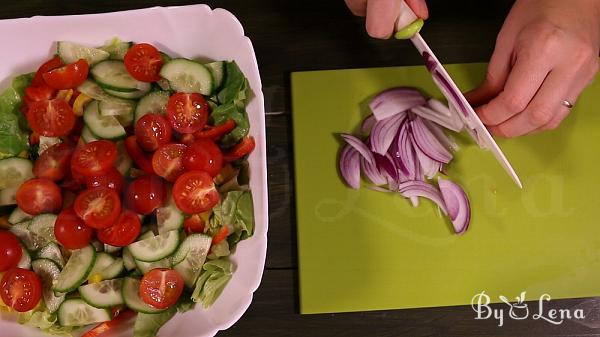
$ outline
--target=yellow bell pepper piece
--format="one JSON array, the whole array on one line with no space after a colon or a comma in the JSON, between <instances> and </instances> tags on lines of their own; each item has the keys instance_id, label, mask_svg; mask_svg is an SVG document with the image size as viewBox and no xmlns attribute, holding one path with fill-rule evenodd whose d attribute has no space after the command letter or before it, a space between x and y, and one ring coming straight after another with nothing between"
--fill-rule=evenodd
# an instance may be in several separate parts
<instances>
[{"instance_id":1,"label":"yellow bell pepper piece","mask_svg":"<svg viewBox=\"0 0 600 337\"><path fill-rule=\"evenodd\" d=\"M66 90L62 90L58 91L56 98L63 99L67 102L71 102L70 101L74 92L72 89L68 89Z\"/></svg>"},{"instance_id":2,"label":"yellow bell pepper piece","mask_svg":"<svg viewBox=\"0 0 600 337\"><path fill-rule=\"evenodd\" d=\"M92 101L93 99L83 93L81 93L75 100L73 106L73 112L78 116L82 116L85 105Z\"/></svg>"},{"instance_id":3,"label":"yellow bell pepper piece","mask_svg":"<svg viewBox=\"0 0 600 337\"><path fill-rule=\"evenodd\" d=\"M88 281L90 284L94 283L98 283L102 281L103 279L102 275L99 273L95 273L89 276Z\"/></svg>"}]
</instances>

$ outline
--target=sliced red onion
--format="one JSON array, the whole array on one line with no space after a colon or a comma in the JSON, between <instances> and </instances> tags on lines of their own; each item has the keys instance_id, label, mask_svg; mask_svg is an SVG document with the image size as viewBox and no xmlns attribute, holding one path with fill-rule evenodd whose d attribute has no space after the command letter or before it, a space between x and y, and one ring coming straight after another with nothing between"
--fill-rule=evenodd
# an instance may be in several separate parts
<instances>
[{"instance_id":1,"label":"sliced red onion","mask_svg":"<svg viewBox=\"0 0 600 337\"><path fill-rule=\"evenodd\" d=\"M442 179L441 176L438 180L438 185L449 216L454 228L456 234L463 234L467 229L470 223L470 219L471 213L469 200L463 189L458 185L448 180Z\"/></svg>"},{"instance_id":2,"label":"sliced red onion","mask_svg":"<svg viewBox=\"0 0 600 337\"><path fill-rule=\"evenodd\" d=\"M431 179L440 171L442 163L436 161L425 155L417 146L416 150L416 154L424 175Z\"/></svg>"},{"instance_id":3,"label":"sliced red onion","mask_svg":"<svg viewBox=\"0 0 600 337\"><path fill-rule=\"evenodd\" d=\"M413 207L418 207L420 205L419 198L416 196L411 196L413 197L409 197L410 202Z\"/></svg>"},{"instance_id":4,"label":"sliced red onion","mask_svg":"<svg viewBox=\"0 0 600 337\"><path fill-rule=\"evenodd\" d=\"M376 96L369 104L369 106L373 113L374 117L378 120L382 120L403 112L413 107L425 104L425 99L420 92L414 89L406 88L393 88L385 91Z\"/></svg>"},{"instance_id":5,"label":"sliced red onion","mask_svg":"<svg viewBox=\"0 0 600 337\"><path fill-rule=\"evenodd\" d=\"M476 124L476 123L471 116L465 116L459 112L457 107L452 103L450 103L449 106L451 113L455 118L459 118L463 121L463 126L467 126L465 127L468 128L474 129Z\"/></svg>"},{"instance_id":6,"label":"sliced red onion","mask_svg":"<svg viewBox=\"0 0 600 337\"><path fill-rule=\"evenodd\" d=\"M434 98L430 98L427 102L427 105L432 109L444 115L448 116L452 116L452 113L447 105L438 100Z\"/></svg>"},{"instance_id":7,"label":"sliced red onion","mask_svg":"<svg viewBox=\"0 0 600 337\"><path fill-rule=\"evenodd\" d=\"M459 117L449 116L444 115L428 107L424 106L418 106L411 109L412 112L421 117L425 119L429 120L455 132L460 132L463 127L463 122Z\"/></svg>"},{"instance_id":8,"label":"sliced red onion","mask_svg":"<svg viewBox=\"0 0 600 337\"><path fill-rule=\"evenodd\" d=\"M366 160L371 164L375 164L375 160L372 153L365 143L356 137L352 135L348 134L341 134L341 136L346 142L360 153L363 157Z\"/></svg>"},{"instance_id":9,"label":"sliced red onion","mask_svg":"<svg viewBox=\"0 0 600 337\"><path fill-rule=\"evenodd\" d=\"M412 138L410 134L410 123L405 123L400 129L397 144L398 151L399 155L396 161L402 162L403 167L406 169L405 175L407 176L409 180L415 180L417 175L417 167L418 163L416 159L416 155L413 147Z\"/></svg>"},{"instance_id":10,"label":"sliced red onion","mask_svg":"<svg viewBox=\"0 0 600 337\"><path fill-rule=\"evenodd\" d=\"M373 184L378 185L383 185L387 183L387 179L386 178L377 167L375 164L371 164L367 162L364 158L361 158L361 167L362 171L365 175Z\"/></svg>"},{"instance_id":11,"label":"sliced red onion","mask_svg":"<svg viewBox=\"0 0 600 337\"><path fill-rule=\"evenodd\" d=\"M456 152L459 148L458 144L454 140L451 136L446 134L442 128L437 124L430 121L425 120L424 122L429 129L443 146L448 149Z\"/></svg>"},{"instance_id":12,"label":"sliced red onion","mask_svg":"<svg viewBox=\"0 0 600 337\"><path fill-rule=\"evenodd\" d=\"M452 154L445 148L424 123L422 119L418 116L411 121L411 128L414 142L424 153L432 159L445 164L449 163L452 158Z\"/></svg>"},{"instance_id":13,"label":"sliced red onion","mask_svg":"<svg viewBox=\"0 0 600 337\"><path fill-rule=\"evenodd\" d=\"M392 179L396 181L398 180L398 171L394 164L393 160L389 154L385 156L380 155L376 153L374 153L375 161L379 170L386 173Z\"/></svg>"},{"instance_id":14,"label":"sliced red onion","mask_svg":"<svg viewBox=\"0 0 600 337\"><path fill-rule=\"evenodd\" d=\"M409 181L399 185L399 191L403 196L408 198L415 197L424 197L431 200L438 205L438 206L444 214L447 214L446 206L442 198L440 191L430 184L425 182L419 181Z\"/></svg>"},{"instance_id":15,"label":"sliced red onion","mask_svg":"<svg viewBox=\"0 0 600 337\"><path fill-rule=\"evenodd\" d=\"M358 151L349 145L346 145L342 150L340 156L340 160L339 165L341 174L344 179L349 186L357 190L360 186L360 155Z\"/></svg>"},{"instance_id":16,"label":"sliced red onion","mask_svg":"<svg viewBox=\"0 0 600 337\"><path fill-rule=\"evenodd\" d=\"M376 121L376 120L373 114L370 114L364 119L361 125L361 132L364 134L370 134L371 131Z\"/></svg>"},{"instance_id":17,"label":"sliced red onion","mask_svg":"<svg viewBox=\"0 0 600 337\"><path fill-rule=\"evenodd\" d=\"M377 121L373 127L369 138L371 149L376 153L383 155L387 152L390 146L394 140L402 121L406 118L406 114L402 112L386 119Z\"/></svg>"}]
</instances>

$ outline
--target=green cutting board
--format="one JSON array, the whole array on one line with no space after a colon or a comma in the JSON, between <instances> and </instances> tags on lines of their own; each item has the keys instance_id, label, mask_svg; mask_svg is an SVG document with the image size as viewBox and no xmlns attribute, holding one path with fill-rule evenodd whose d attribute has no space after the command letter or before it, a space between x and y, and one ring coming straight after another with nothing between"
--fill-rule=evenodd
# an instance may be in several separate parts
<instances>
[{"instance_id":1,"label":"green cutting board","mask_svg":"<svg viewBox=\"0 0 600 337\"><path fill-rule=\"evenodd\" d=\"M538 300L541 294L547 293L553 298L574 298L600 295L600 179L600 80L596 82L582 94L571 114L558 130L512 140L500 140L499 143L521 178L524 186L522 190L515 185L490 153L481 150L463 135L457 137L461 147L447 171L450 178L463 186L470 198L473 218L469 229L463 236L453 235L450 224L428 200L415 209L401 196L366 189L354 190L343 184L338 171L339 133L356 131L363 117L368 113L367 102L375 93L394 86L413 86L432 96L441 97L425 67L405 67L304 72L292 73L293 117L299 262L300 305L302 314L459 305L469 304L475 294L485 291L497 303L499 294L511 298L527 290L527 300ZM448 66L448 71L464 91L475 87L484 76L486 64L457 64Z\"/></svg>"}]
</instances>

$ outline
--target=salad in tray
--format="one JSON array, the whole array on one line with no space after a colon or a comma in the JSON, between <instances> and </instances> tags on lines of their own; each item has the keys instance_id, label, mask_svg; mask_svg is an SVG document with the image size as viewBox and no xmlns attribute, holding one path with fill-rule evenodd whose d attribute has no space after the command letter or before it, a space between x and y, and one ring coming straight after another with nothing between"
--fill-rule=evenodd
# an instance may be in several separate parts
<instances>
[{"instance_id":1,"label":"salad in tray","mask_svg":"<svg viewBox=\"0 0 600 337\"><path fill-rule=\"evenodd\" d=\"M249 92L248 82L234 61L207 62L170 56L148 43L133 43L114 39L103 46L96 48L65 41L58 42L56 56L41 65L36 73L18 75L0 96L0 211L4 214L0 219L0 311L16 312L19 322L55 334L67 335L81 327L85 337L99 336L135 316L134 337L155 336L162 325L178 312L190 310L198 303L206 309L217 299L232 276L234 266L229 257L236 244L252 235L254 228L253 201L248 185L248 156L255 146L254 139L248 135L250 125L244 108Z\"/></svg>"}]
</instances>

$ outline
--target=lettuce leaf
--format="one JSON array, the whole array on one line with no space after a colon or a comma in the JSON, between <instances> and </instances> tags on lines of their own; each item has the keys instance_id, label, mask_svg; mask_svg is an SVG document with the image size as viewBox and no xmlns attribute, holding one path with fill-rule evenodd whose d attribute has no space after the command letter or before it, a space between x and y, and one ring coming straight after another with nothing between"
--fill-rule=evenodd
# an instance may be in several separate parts
<instances>
[{"instance_id":1,"label":"lettuce leaf","mask_svg":"<svg viewBox=\"0 0 600 337\"><path fill-rule=\"evenodd\" d=\"M0 94L0 159L15 156L21 152L28 149L28 135L22 128L26 123L23 115L19 110L22 103L22 98L24 94L24 89L30 84L34 74L25 74L15 77L10 86L5 91Z\"/></svg>"},{"instance_id":2,"label":"lettuce leaf","mask_svg":"<svg viewBox=\"0 0 600 337\"><path fill-rule=\"evenodd\" d=\"M221 144L226 147L230 147L236 144L249 133L249 122L247 114L244 108L238 106L233 102L232 102L215 107L211 113L211 117L214 125L218 125L223 123L232 118L236 122L236 127L230 132L222 137Z\"/></svg>"},{"instance_id":3,"label":"lettuce leaf","mask_svg":"<svg viewBox=\"0 0 600 337\"><path fill-rule=\"evenodd\" d=\"M252 236L254 232L254 213L252 195L250 191L246 190L240 191L231 191L227 192L224 198L213 209L213 214L209 220L209 226L208 231L210 235L214 235L219 231L221 227L225 225L229 226L230 234L227 240L230 247L232 248L240 241Z\"/></svg>"},{"instance_id":4,"label":"lettuce leaf","mask_svg":"<svg viewBox=\"0 0 600 337\"><path fill-rule=\"evenodd\" d=\"M157 334L160 328L174 316L177 312L177 306L172 306L172 307L162 312L155 314L150 314L138 313L135 321L134 328L133 337L156 337Z\"/></svg>"},{"instance_id":5,"label":"lettuce leaf","mask_svg":"<svg viewBox=\"0 0 600 337\"><path fill-rule=\"evenodd\" d=\"M204 308L210 307L220 295L232 276L233 270L233 266L232 262L224 258L208 261L202 266L203 271L198 279L193 293L191 299L196 302L201 302Z\"/></svg>"},{"instance_id":6,"label":"lettuce leaf","mask_svg":"<svg viewBox=\"0 0 600 337\"><path fill-rule=\"evenodd\" d=\"M232 103L237 106L242 108L245 106L245 102L248 97L248 92L249 87L247 79L239 68L235 61L225 62L225 72L224 83L222 84L222 88L217 95L218 101L222 104Z\"/></svg>"}]
</instances>

